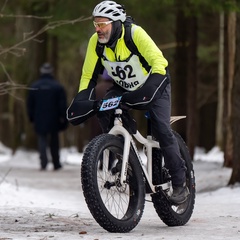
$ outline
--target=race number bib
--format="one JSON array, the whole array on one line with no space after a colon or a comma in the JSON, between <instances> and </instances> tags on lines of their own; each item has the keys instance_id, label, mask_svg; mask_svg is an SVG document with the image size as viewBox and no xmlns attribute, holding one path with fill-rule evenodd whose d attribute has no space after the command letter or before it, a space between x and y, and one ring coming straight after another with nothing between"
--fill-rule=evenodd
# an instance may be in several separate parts
<instances>
[{"instance_id":1,"label":"race number bib","mask_svg":"<svg viewBox=\"0 0 240 240\"><path fill-rule=\"evenodd\" d=\"M117 108L120 102L121 98L122 97L118 97L114 98L103 100L102 104L99 110L100 111L104 111L112 109Z\"/></svg>"},{"instance_id":2,"label":"race number bib","mask_svg":"<svg viewBox=\"0 0 240 240\"><path fill-rule=\"evenodd\" d=\"M102 60L103 64L107 71L109 76L120 86L125 89L129 91L133 91L137 89L143 85L146 81L151 71L148 72L142 68L142 66L137 55L132 55L132 57L127 62L123 61L119 62L119 61L112 62L107 60Z\"/></svg>"}]
</instances>

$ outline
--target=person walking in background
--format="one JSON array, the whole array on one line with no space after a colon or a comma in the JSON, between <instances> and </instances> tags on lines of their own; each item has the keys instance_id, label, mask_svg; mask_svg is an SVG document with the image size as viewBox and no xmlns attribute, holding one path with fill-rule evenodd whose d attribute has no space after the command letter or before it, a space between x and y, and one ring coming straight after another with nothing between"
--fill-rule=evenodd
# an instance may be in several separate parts
<instances>
[{"instance_id":1,"label":"person walking in background","mask_svg":"<svg viewBox=\"0 0 240 240\"><path fill-rule=\"evenodd\" d=\"M46 170L48 162L47 150L48 146L49 146L53 164L54 166L54 170L58 170L62 168L60 161L59 148L59 131L64 130L67 128L66 112L67 106L66 92L63 86L54 78L53 73L53 67L48 63L44 63L40 68L40 76L38 80L31 84L29 94L27 98L27 109L28 117L31 123L33 123L35 132L36 132L38 139L38 146L40 157L40 164L41 170Z\"/></svg>"}]
</instances>

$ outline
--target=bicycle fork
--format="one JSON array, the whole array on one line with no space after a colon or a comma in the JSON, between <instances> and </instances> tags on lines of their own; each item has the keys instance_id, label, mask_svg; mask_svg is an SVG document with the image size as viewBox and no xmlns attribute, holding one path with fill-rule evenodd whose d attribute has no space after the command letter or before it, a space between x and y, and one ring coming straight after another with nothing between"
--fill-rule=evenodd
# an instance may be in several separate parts
<instances>
[{"instance_id":1,"label":"bicycle fork","mask_svg":"<svg viewBox=\"0 0 240 240\"><path fill-rule=\"evenodd\" d=\"M124 137L124 148L122 162L122 167L121 172L120 183L123 184L126 182L127 172L128 166L128 162L130 151L131 141L132 137L131 136L125 128L120 125L116 125L110 130L109 134L118 135L120 135Z\"/></svg>"}]
</instances>

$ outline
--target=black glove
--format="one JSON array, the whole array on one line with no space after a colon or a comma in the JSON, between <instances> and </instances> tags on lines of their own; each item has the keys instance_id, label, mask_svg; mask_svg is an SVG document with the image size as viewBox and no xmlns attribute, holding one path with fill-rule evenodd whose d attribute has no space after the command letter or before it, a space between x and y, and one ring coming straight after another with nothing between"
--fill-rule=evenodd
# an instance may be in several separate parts
<instances>
[{"instance_id":1,"label":"black glove","mask_svg":"<svg viewBox=\"0 0 240 240\"><path fill-rule=\"evenodd\" d=\"M97 110L97 102L96 104L94 100L89 100L90 98L91 89L86 89L88 90L84 90L78 93L67 110L67 113L66 111L68 121L73 125L77 125L82 123L88 119L89 118L96 114ZM95 104L95 108L94 106Z\"/></svg>"},{"instance_id":2,"label":"black glove","mask_svg":"<svg viewBox=\"0 0 240 240\"><path fill-rule=\"evenodd\" d=\"M93 104L93 109L96 111L98 111L100 108L102 104L102 101L104 100L95 100Z\"/></svg>"}]
</instances>

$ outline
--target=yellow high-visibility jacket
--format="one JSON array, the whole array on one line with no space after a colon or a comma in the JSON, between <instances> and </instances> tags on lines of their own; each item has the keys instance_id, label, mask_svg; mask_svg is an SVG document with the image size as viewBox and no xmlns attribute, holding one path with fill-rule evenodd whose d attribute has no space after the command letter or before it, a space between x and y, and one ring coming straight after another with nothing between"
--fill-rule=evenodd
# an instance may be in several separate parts
<instances>
[{"instance_id":1,"label":"yellow high-visibility jacket","mask_svg":"<svg viewBox=\"0 0 240 240\"><path fill-rule=\"evenodd\" d=\"M143 109L148 106L155 99L160 97L163 90L170 80L167 69L168 63L161 51L145 31L139 26L132 24L131 33L133 41L142 57L143 57L149 66L143 66L139 56L130 52L129 48L126 46L124 38L125 30L124 26L122 26L122 32L121 36L117 41L114 51L110 48L104 45L103 56L99 57L96 51L98 37L96 33L90 38L80 80L79 91L75 98L73 100L67 111L67 119L74 125L80 124L97 112L95 105L95 93L94 89L97 83L98 75L102 72L104 68L108 71L108 75L123 89L122 102L124 102L131 107L138 109Z\"/></svg>"},{"instance_id":2,"label":"yellow high-visibility jacket","mask_svg":"<svg viewBox=\"0 0 240 240\"><path fill-rule=\"evenodd\" d=\"M125 43L124 38L125 30L122 25L122 35L118 40L115 47L114 51L105 45L103 55L108 60L104 60L102 57L99 61L99 57L96 52L96 47L98 39L97 33L93 34L89 41L86 55L82 71L82 75L80 80L79 91L81 91L88 88L90 82L92 81L96 82L98 75L102 69L102 66L106 68L109 74L118 85L122 86L120 82L124 76L128 77L131 72L129 68L129 62L124 62L130 57L131 53ZM140 84L133 89L126 88L126 90L131 91L135 90L143 85L148 78L148 74L155 74L153 73L164 75L166 74L166 68L168 64L161 51L147 33L139 26L132 24L132 38L137 48L140 53L145 59L150 67L149 73L142 65L137 55L133 61L135 63L133 64L136 69L136 73L140 73L138 72L141 71L142 80ZM108 66L108 63L115 64L117 70L120 76L120 80L116 75L116 72L111 72L111 66Z\"/></svg>"}]
</instances>

